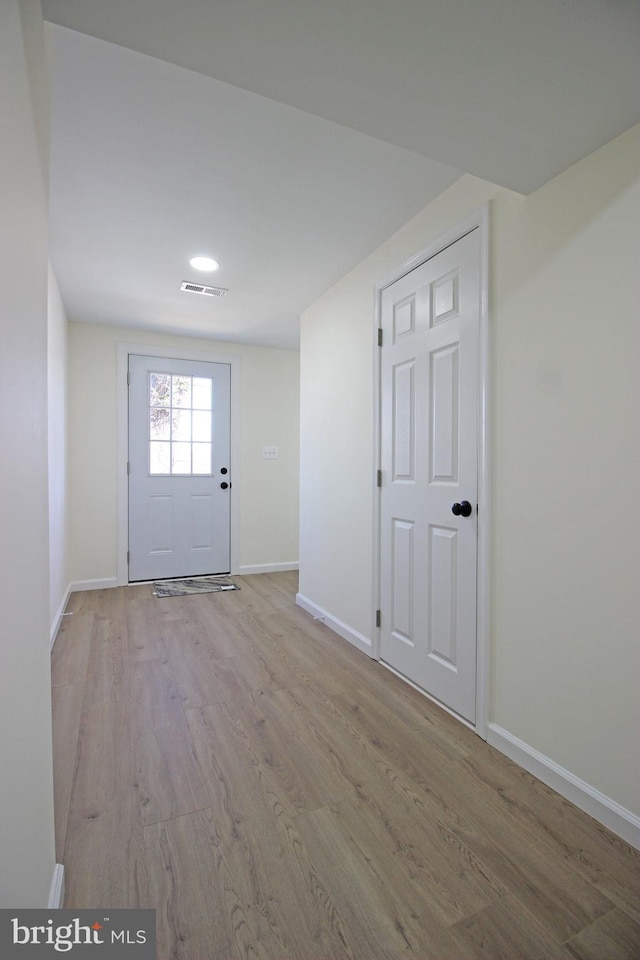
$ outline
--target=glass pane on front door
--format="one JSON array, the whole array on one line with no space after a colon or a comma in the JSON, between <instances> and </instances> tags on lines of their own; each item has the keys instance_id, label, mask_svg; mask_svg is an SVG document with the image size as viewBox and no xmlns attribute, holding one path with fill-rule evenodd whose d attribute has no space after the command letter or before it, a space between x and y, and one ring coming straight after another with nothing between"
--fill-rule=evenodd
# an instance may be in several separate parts
<instances>
[{"instance_id":1,"label":"glass pane on front door","mask_svg":"<svg viewBox=\"0 0 640 960\"><path fill-rule=\"evenodd\" d=\"M212 401L213 393L213 379L209 378L151 372L148 381L149 429L149 472L151 476L174 475L212 475L213 419Z\"/></svg>"}]
</instances>

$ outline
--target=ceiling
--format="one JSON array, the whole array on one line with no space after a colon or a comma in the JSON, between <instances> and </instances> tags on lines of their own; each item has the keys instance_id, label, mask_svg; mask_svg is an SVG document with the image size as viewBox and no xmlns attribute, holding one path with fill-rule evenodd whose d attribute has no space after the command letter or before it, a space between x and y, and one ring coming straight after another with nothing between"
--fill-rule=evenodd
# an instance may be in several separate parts
<instances>
[{"instance_id":1,"label":"ceiling","mask_svg":"<svg viewBox=\"0 0 640 960\"><path fill-rule=\"evenodd\" d=\"M51 23L54 70L51 163L51 257L69 315L74 320L111 323L290 348L297 345L299 313L465 170L525 194L640 120L640 2L632 0L342 0L43 0L44 15ZM216 299L179 292L183 279L229 288L226 298ZM209 253L222 263L218 274L198 276L186 261L195 253Z\"/></svg>"}]
</instances>

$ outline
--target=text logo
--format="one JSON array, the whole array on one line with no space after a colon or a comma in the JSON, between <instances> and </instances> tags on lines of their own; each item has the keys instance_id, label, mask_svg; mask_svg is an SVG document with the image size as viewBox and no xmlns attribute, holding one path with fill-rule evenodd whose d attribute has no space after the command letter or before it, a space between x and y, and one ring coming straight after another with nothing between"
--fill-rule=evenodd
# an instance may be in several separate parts
<instances>
[{"instance_id":1,"label":"text logo","mask_svg":"<svg viewBox=\"0 0 640 960\"><path fill-rule=\"evenodd\" d=\"M119 958L119 960L156 960L156 933L155 910L63 910L53 911L33 909L15 910L1 909L0 914L0 957L5 960L41 958L71 954L74 960Z\"/></svg>"}]
</instances>

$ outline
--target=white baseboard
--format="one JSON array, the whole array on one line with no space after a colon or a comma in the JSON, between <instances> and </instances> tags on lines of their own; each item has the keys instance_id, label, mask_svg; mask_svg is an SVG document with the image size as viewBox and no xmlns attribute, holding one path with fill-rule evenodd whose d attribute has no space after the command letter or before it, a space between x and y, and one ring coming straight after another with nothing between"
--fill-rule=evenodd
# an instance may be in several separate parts
<instances>
[{"instance_id":1,"label":"white baseboard","mask_svg":"<svg viewBox=\"0 0 640 960\"><path fill-rule=\"evenodd\" d=\"M72 582L69 588L69 592L74 592L114 588L118 586L118 582L117 577L112 577L108 578L96 579Z\"/></svg>"},{"instance_id":2,"label":"white baseboard","mask_svg":"<svg viewBox=\"0 0 640 960\"><path fill-rule=\"evenodd\" d=\"M247 575L288 571L300 569L297 561L295 562L273 563L266 564L250 565L240 566L237 571L237 575Z\"/></svg>"},{"instance_id":3,"label":"white baseboard","mask_svg":"<svg viewBox=\"0 0 640 960\"><path fill-rule=\"evenodd\" d=\"M640 849L640 818L595 788L501 727L496 724L488 723L487 742L609 829L633 847Z\"/></svg>"},{"instance_id":4,"label":"white baseboard","mask_svg":"<svg viewBox=\"0 0 640 960\"><path fill-rule=\"evenodd\" d=\"M62 621L62 617L66 608L73 587L70 584L66 589L64 596L53 621L50 632L50 650L52 650Z\"/></svg>"},{"instance_id":5,"label":"white baseboard","mask_svg":"<svg viewBox=\"0 0 640 960\"><path fill-rule=\"evenodd\" d=\"M49 899L47 909L62 909L64 904L65 883L64 880L64 866L61 864L55 864L53 876L50 888Z\"/></svg>"},{"instance_id":6,"label":"white baseboard","mask_svg":"<svg viewBox=\"0 0 640 960\"><path fill-rule=\"evenodd\" d=\"M336 618L303 595L297 592L296 597L296 604L314 617L315 619L320 620L334 632L371 657L373 657L372 646L371 640L358 632L354 630L342 621Z\"/></svg>"},{"instance_id":7,"label":"white baseboard","mask_svg":"<svg viewBox=\"0 0 640 960\"><path fill-rule=\"evenodd\" d=\"M98 589L111 588L118 586L117 578L106 578L104 579L78 581L70 583L67 588L63 599L59 607L51 627L50 634L50 651L53 649L66 607L68 603L70 596L74 592Z\"/></svg>"}]
</instances>

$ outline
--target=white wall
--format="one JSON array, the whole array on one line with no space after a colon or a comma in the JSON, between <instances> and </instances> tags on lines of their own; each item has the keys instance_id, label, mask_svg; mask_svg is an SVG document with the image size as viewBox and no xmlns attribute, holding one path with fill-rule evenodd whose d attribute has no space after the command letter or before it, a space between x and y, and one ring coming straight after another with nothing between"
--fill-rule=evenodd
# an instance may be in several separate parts
<instances>
[{"instance_id":1,"label":"white wall","mask_svg":"<svg viewBox=\"0 0 640 960\"><path fill-rule=\"evenodd\" d=\"M637 760L640 594L637 584L640 515L635 502L640 483L638 434L640 327L637 308L640 301L640 130L638 126L525 198L466 175L319 300L302 317L301 362L301 503L300 592L358 632L371 636L372 587L373 445L372 422L372 289L375 282L491 198L491 314L493 333L493 563L490 720L636 815L640 815L640 786ZM322 467L328 463L339 463L339 475Z\"/></svg>"},{"instance_id":2,"label":"white wall","mask_svg":"<svg viewBox=\"0 0 640 960\"><path fill-rule=\"evenodd\" d=\"M0 153L0 353L0 435L2 439L2 466L0 473L0 578L3 599L0 605L0 907L47 907L54 866L54 838L49 637L47 442L47 182L46 159L48 92L43 65L46 59L40 4L35 0L4 0L0 6L0 105L3 135Z\"/></svg>"},{"instance_id":3,"label":"white wall","mask_svg":"<svg viewBox=\"0 0 640 960\"><path fill-rule=\"evenodd\" d=\"M50 577L50 622L52 640L55 635L66 599L68 583L67 558L68 525L67 510L67 473L66 466L67 432L66 386L67 376L67 318L53 270L49 265L48 300L48 458L49 480L49 555Z\"/></svg>"},{"instance_id":4,"label":"white wall","mask_svg":"<svg viewBox=\"0 0 640 960\"><path fill-rule=\"evenodd\" d=\"M117 345L120 341L174 348L178 357L181 350L237 355L240 359L240 424L240 477L234 477L233 495L240 498L239 568L298 562L299 353L295 352L158 334L118 327L73 323L69 325L69 480L70 502L70 578L72 582L116 578L117 477L116 472L116 379ZM279 446L279 459L272 461L262 460L262 446Z\"/></svg>"}]
</instances>

